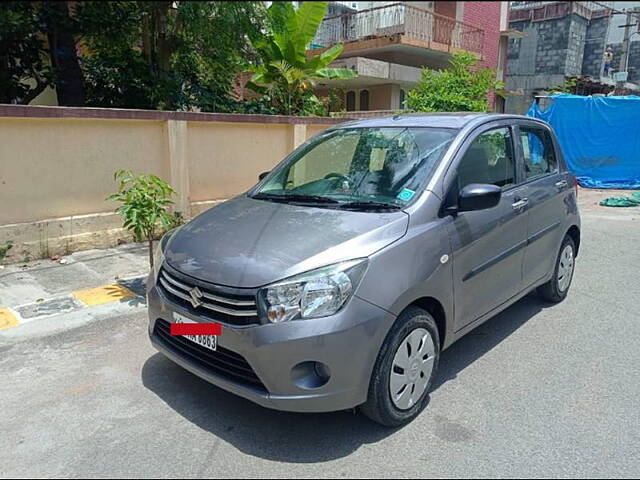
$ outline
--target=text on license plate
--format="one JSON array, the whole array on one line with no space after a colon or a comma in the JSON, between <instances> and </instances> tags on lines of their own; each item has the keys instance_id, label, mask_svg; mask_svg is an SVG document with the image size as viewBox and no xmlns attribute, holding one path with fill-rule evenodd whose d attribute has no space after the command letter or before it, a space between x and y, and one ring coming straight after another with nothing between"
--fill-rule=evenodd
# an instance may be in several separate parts
<instances>
[{"instance_id":1,"label":"text on license plate","mask_svg":"<svg viewBox=\"0 0 640 480\"><path fill-rule=\"evenodd\" d=\"M217 335L182 335L182 337L187 339L197 344L214 351L217 349ZM196 323L196 322L184 316L174 312L173 315L174 323Z\"/></svg>"}]
</instances>

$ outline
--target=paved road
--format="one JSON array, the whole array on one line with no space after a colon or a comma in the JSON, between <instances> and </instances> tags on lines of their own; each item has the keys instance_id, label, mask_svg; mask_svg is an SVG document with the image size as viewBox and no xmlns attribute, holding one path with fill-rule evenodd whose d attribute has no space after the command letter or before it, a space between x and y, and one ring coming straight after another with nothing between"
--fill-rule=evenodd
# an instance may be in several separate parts
<instances>
[{"instance_id":1,"label":"paved road","mask_svg":"<svg viewBox=\"0 0 640 480\"><path fill-rule=\"evenodd\" d=\"M400 430L386 430L350 412L307 415L268 411L209 385L160 356L149 346L142 309L51 336L0 346L0 475L9 477L168 476L317 477L445 477L472 476L635 477L640 470L640 216L620 211L584 208L585 236L572 290L566 302L549 308L530 296L471 333L443 354L440 371L427 410L413 423Z\"/></svg>"}]
</instances>

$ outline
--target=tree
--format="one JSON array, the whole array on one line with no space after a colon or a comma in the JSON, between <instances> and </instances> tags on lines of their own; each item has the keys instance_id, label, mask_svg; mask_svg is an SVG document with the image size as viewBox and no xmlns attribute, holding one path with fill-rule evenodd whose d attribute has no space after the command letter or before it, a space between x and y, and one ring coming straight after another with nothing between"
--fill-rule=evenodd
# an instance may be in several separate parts
<instances>
[{"instance_id":1,"label":"tree","mask_svg":"<svg viewBox=\"0 0 640 480\"><path fill-rule=\"evenodd\" d=\"M426 68L422 70L421 77L415 88L408 92L406 102L408 110L420 112L461 111L474 111L483 112L488 110L488 95L491 91L502 97L503 83L497 79L493 70L486 68L477 69L477 59L473 54L466 52L460 52L453 55L450 61L451 69L437 70Z\"/></svg>"},{"instance_id":2,"label":"tree","mask_svg":"<svg viewBox=\"0 0 640 480\"><path fill-rule=\"evenodd\" d=\"M248 67L255 73L246 87L269 97L279 114L292 115L315 113L326 109L313 92L312 88L317 80L325 79L345 79L357 76L357 72L347 69L327 67L342 53L343 45L337 44L316 56L307 56L307 47L313 39L324 17L327 7L327 2L304 2L296 10L290 2L274 2L267 11L269 32L255 32L249 38L260 59L260 63L254 63Z\"/></svg>"},{"instance_id":3,"label":"tree","mask_svg":"<svg viewBox=\"0 0 640 480\"><path fill-rule=\"evenodd\" d=\"M28 104L53 83L53 72L48 63L48 49L38 29L40 24L39 10L36 2L16 2L5 2L0 9L0 103L7 103Z\"/></svg>"},{"instance_id":4,"label":"tree","mask_svg":"<svg viewBox=\"0 0 640 480\"><path fill-rule=\"evenodd\" d=\"M48 40L48 49L51 65L56 74L54 78L58 104L64 106L83 106L85 102L85 93L84 78L80 66L76 48L76 38L79 33L79 26L73 15L69 10L69 2L63 1L43 1L41 7L42 24Z\"/></svg>"},{"instance_id":5,"label":"tree","mask_svg":"<svg viewBox=\"0 0 640 480\"><path fill-rule=\"evenodd\" d=\"M78 18L83 27L85 50L83 66L87 80L88 104L95 106L185 110L197 109L205 111L228 111L236 104L229 95L232 83L244 60L252 56L246 36L262 28L264 13L263 2L198 2L192 1L124 2L82 2L78 11Z\"/></svg>"},{"instance_id":6,"label":"tree","mask_svg":"<svg viewBox=\"0 0 640 480\"><path fill-rule=\"evenodd\" d=\"M76 51L77 24L70 13L67 2L44 1L42 2L5 2L0 9L0 103L11 103L28 104L49 86L55 86L59 104L66 106L84 106L84 81Z\"/></svg>"},{"instance_id":7,"label":"tree","mask_svg":"<svg viewBox=\"0 0 640 480\"><path fill-rule=\"evenodd\" d=\"M170 185L154 175L145 174L137 175L128 170L117 170L113 178L119 182L118 192L109 196L106 200L121 202L121 206L117 208L115 212L122 215L124 228L132 232L137 242L147 240L149 248L149 260L151 268L153 268L153 243L159 223L166 228L174 227L176 217L168 213L168 209L173 203L170 197L177 192Z\"/></svg>"}]
</instances>

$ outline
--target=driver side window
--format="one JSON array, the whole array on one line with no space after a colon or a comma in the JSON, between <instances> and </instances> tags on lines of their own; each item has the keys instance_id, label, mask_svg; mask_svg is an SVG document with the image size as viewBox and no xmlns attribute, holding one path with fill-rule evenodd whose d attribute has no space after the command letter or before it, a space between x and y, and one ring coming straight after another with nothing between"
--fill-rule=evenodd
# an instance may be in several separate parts
<instances>
[{"instance_id":1,"label":"driver side window","mask_svg":"<svg viewBox=\"0 0 640 480\"><path fill-rule=\"evenodd\" d=\"M358 141L358 136L353 136L352 138L330 139L310 151L298 162L289 170L285 189L292 189L324 178L331 174L344 175L348 175L351 167L351 164Z\"/></svg>"},{"instance_id":2,"label":"driver side window","mask_svg":"<svg viewBox=\"0 0 640 480\"><path fill-rule=\"evenodd\" d=\"M458 186L459 190L472 183L485 184L492 184L503 188L507 188L514 185L516 180L515 158L513 152L513 145L511 133L509 128L503 127L490 130L479 135L468 148L458 167Z\"/></svg>"}]
</instances>

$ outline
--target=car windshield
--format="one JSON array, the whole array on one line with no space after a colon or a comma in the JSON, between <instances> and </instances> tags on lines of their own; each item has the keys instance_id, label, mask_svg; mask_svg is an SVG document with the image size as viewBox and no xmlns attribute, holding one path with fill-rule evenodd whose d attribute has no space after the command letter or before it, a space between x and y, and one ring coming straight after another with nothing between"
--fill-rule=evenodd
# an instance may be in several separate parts
<instances>
[{"instance_id":1,"label":"car windshield","mask_svg":"<svg viewBox=\"0 0 640 480\"><path fill-rule=\"evenodd\" d=\"M273 201L314 203L336 208L352 206L361 207L373 204L400 208L422 191L458 131L451 129L412 127L395 128L359 128L335 130L322 134L308 145L293 155L270 174L267 182L252 196Z\"/></svg>"}]
</instances>

